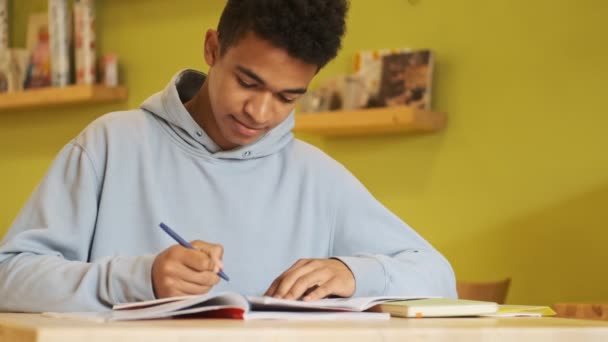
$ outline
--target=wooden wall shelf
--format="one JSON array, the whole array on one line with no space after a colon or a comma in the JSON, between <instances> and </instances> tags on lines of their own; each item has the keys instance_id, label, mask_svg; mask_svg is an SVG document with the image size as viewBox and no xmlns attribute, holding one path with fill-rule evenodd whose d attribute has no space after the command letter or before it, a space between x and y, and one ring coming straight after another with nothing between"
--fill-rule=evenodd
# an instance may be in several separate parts
<instances>
[{"instance_id":1,"label":"wooden wall shelf","mask_svg":"<svg viewBox=\"0 0 608 342\"><path fill-rule=\"evenodd\" d=\"M434 132L444 128L447 120L445 113L425 111L403 106L395 106L349 111L337 111L317 113L296 114L295 132L326 136L337 136L370 135L392 133Z\"/></svg>"},{"instance_id":2,"label":"wooden wall shelf","mask_svg":"<svg viewBox=\"0 0 608 342\"><path fill-rule=\"evenodd\" d=\"M27 90L22 92L4 93L0 94L0 113L15 110L28 109L52 106L106 102L123 101L127 99L128 91L126 87L122 86L109 88L101 85L74 85L61 88L54 88L52 87Z\"/></svg>"}]
</instances>

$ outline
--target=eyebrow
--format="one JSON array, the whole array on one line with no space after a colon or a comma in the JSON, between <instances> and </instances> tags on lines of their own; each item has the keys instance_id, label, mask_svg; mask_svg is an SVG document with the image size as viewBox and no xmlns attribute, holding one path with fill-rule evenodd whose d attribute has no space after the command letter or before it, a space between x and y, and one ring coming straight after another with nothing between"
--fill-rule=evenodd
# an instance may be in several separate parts
<instances>
[{"instance_id":1,"label":"eyebrow","mask_svg":"<svg viewBox=\"0 0 608 342\"><path fill-rule=\"evenodd\" d=\"M241 72L254 80L259 83L266 86L266 82L259 76L251 70L237 64L236 68ZM302 94L303 94L307 92L307 88L296 88L292 89L285 89L278 92L281 93Z\"/></svg>"}]
</instances>

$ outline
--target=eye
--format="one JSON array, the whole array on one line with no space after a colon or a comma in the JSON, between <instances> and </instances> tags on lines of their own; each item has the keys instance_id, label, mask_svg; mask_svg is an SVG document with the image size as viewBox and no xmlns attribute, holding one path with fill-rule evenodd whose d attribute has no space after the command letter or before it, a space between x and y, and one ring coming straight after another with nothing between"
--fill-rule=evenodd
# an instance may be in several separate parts
<instances>
[{"instance_id":1,"label":"eye","mask_svg":"<svg viewBox=\"0 0 608 342\"><path fill-rule=\"evenodd\" d=\"M236 78L238 82L243 88L247 88L247 89L256 87L256 84L254 83L248 83L244 81L244 80L237 76Z\"/></svg>"},{"instance_id":2,"label":"eye","mask_svg":"<svg viewBox=\"0 0 608 342\"><path fill-rule=\"evenodd\" d=\"M280 101L284 103L289 104L293 103L296 99L292 98L289 98L281 94L279 94L277 95Z\"/></svg>"}]
</instances>

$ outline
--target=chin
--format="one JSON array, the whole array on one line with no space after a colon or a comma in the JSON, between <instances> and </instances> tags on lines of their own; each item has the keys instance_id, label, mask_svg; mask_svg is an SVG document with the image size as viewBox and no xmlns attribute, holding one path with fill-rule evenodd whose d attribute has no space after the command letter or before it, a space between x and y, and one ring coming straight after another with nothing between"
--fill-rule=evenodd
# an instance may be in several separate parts
<instances>
[{"instance_id":1,"label":"chin","mask_svg":"<svg viewBox=\"0 0 608 342\"><path fill-rule=\"evenodd\" d=\"M260 138L261 134L260 136L243 138L239 139L238 144L241 146L248 145L253 143Z\"/></svg>"},{"instance_id":2,"label":"chin","mask_svg":"<svg viewBox=\"0 0 608 342\"><path fill-rule=\"evenodd\" d=\"M253 137L255 138L249 137L245 137L233 135L227 139L229 142L231 144L236 148L253 143L254 142L260 137Z\"/></svg>"}]
</instances>

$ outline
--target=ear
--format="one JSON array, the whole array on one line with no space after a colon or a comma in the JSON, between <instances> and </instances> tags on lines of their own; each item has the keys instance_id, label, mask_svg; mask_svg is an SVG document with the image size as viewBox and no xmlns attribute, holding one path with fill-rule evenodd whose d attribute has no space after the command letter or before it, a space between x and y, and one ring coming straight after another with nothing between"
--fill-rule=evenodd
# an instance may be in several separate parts
<instances>
[{"instance_id":1,"label":"ear","mask_svg":"<svg viewBox=\"0 0 608 342\"><path fill-rule=\"evenodd\" d=\"M219 58L220 50L219 39L217 31L210 28L206 33L205 37L204 50L204 57L208 65L212 66L216 63Z\"/></svg>"}]
</instances>

